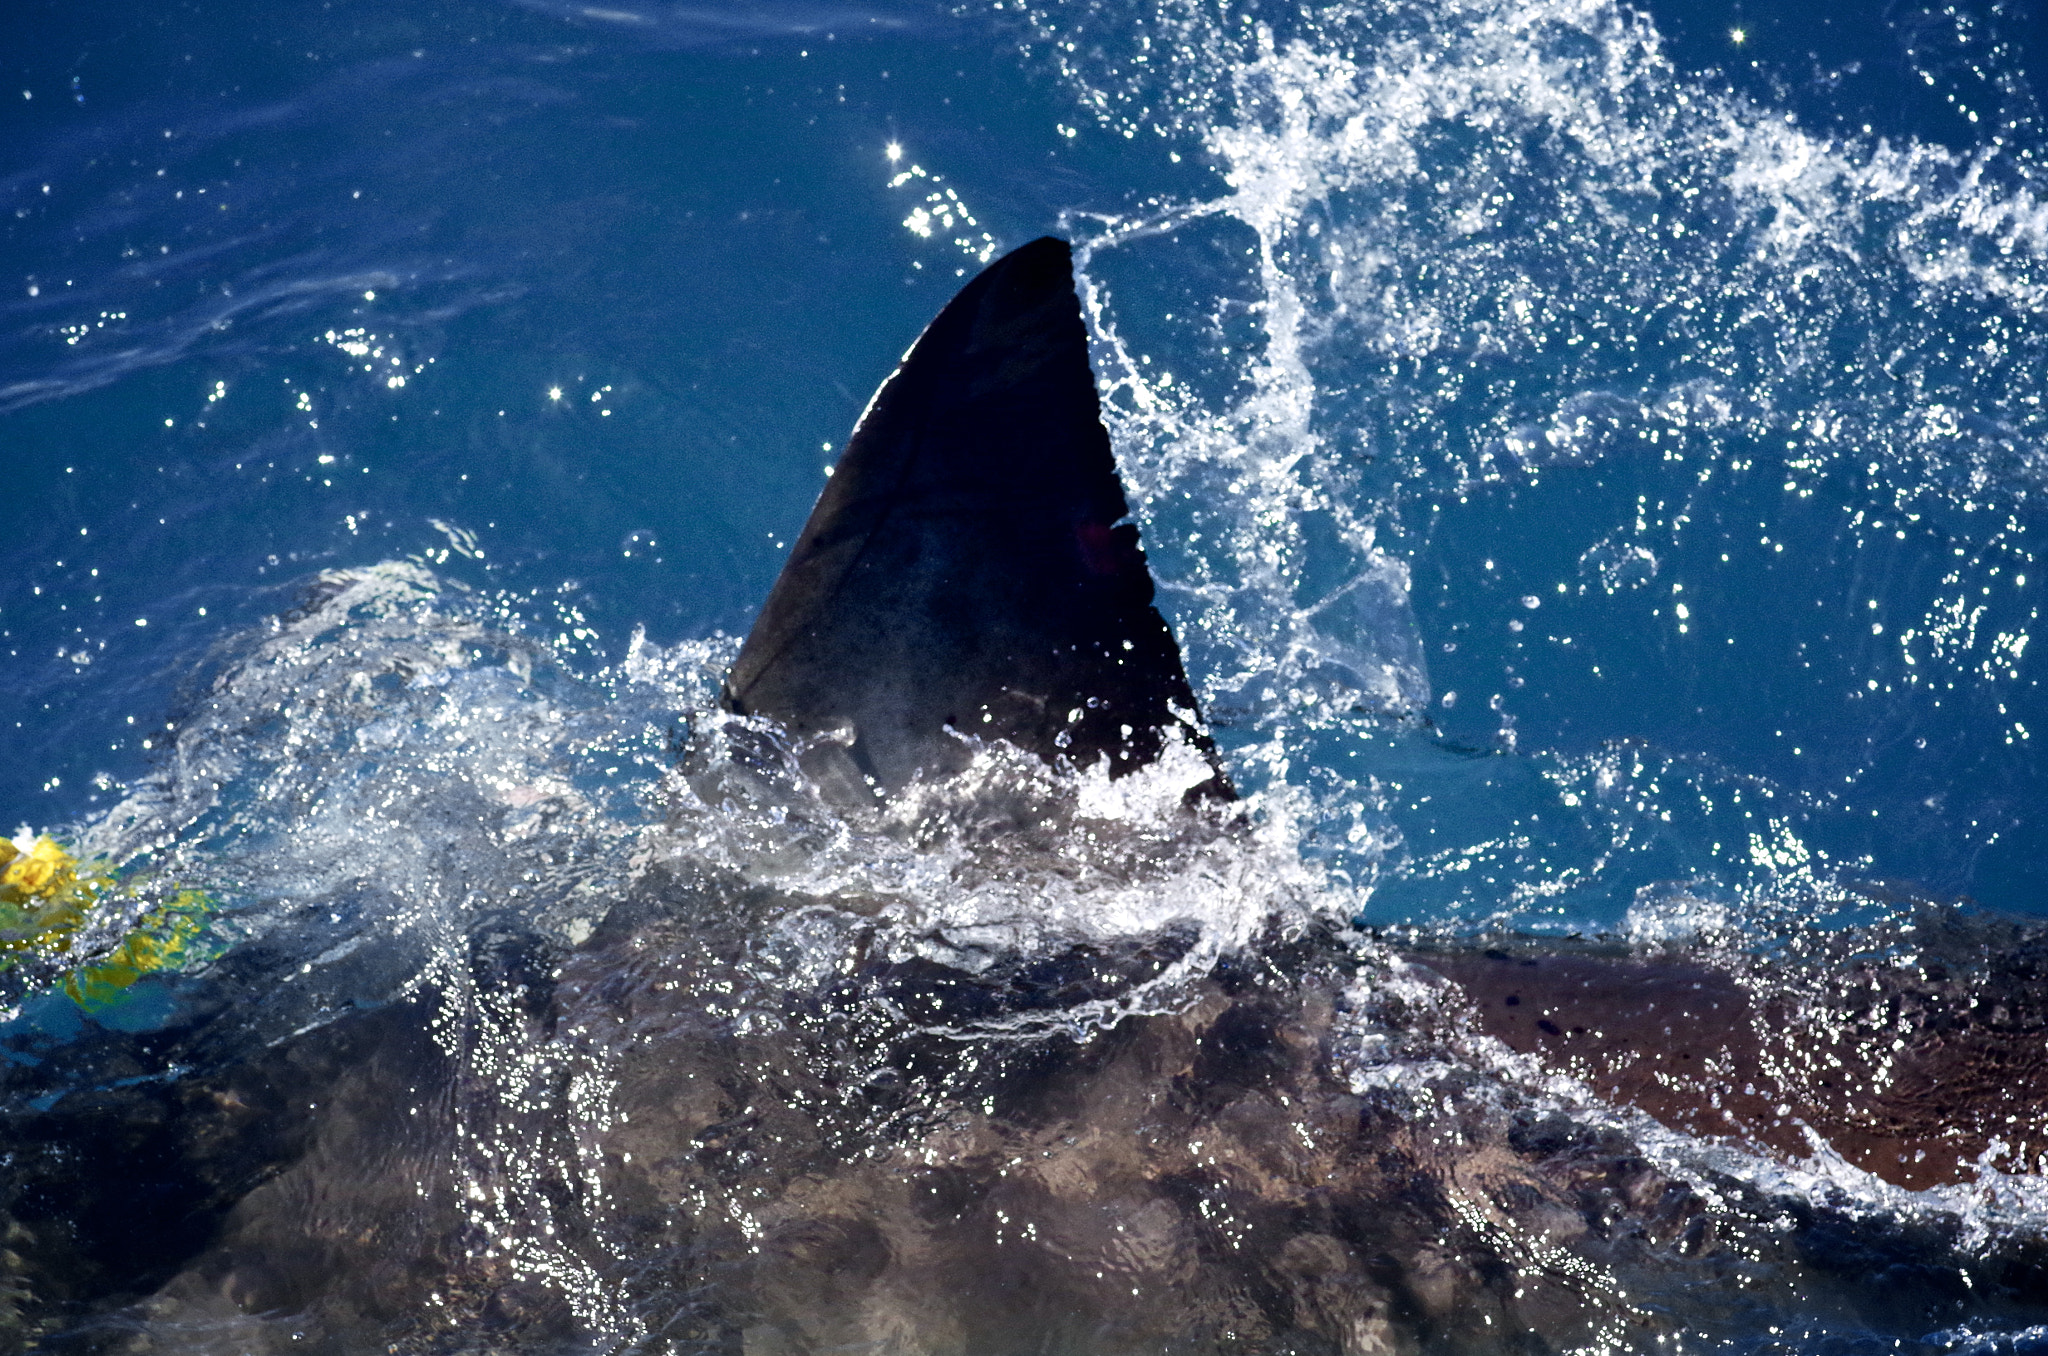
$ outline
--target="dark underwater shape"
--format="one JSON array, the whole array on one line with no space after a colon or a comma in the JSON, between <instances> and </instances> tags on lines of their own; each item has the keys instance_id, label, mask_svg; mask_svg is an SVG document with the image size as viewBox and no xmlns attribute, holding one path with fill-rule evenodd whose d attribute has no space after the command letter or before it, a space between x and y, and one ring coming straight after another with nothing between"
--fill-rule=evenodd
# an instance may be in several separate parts
<instances>
[{"instance_id":1,"label":"dark underwater shape","mask_svg":"<svg viewBox=\"0 0 2048 1356\"><path fill-rule=\"evenodd\" d=\"M2048 933L1927 909L1914 923L1918 962L1885 966L1858 957L1827 972L1818 994L1768 966L1731 968L1731 957L1643 955L1528 941L1507 950L1442 950L1413 957L1463 990L1478 1030L1585 1083L1600 1095L1690 1135L1746 1143L1794 1160L1812 1155L1815 1135L1846 1162L1891 1184L1914 1190L1973 1181L1988 1150L2004 1172L2040 1172L2048 1146Z\"/></svg>"},{"instance_id":2,"label":"dark underwater shape","mask_svg":"<svg viewBox=\"0 0 2048 1356\"><path fill-rule=\"evenodd\" d=\"M725 683L727 710L772 718L809 749L804 765L828 795L858 801L901 789L917 774L957 771L969 753L959 735L1002 739L1046 759L1088 766L1107 756L1114 775L1154 760L1176 731L1208 752L1175 639L1152 602L1154 590L1104 430L1066 243L1048 236L1013 251L980 273L934 319L868 405Z\"/></svg>"}]
</instances>

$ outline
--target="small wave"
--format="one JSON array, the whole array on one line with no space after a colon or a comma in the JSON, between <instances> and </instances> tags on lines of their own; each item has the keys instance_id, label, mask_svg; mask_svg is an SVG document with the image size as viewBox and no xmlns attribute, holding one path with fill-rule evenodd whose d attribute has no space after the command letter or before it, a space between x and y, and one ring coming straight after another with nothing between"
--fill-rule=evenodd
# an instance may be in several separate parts
<instances>
[{"instance_id":1,"label":"small wave","mask_svg":"<svg viewBox=\"0 0 2048 1356\"><path fill-rule=\"evenodd\" d=\"M715 50L749 42L791 38L854 39L926 28L943 17L942 10L915 8L886 9L794 3L738 5L717 8L677 4L592 4L574 0L511 0L519 6L580 27L618 34L660 49Z\"/></svg>"}]
</instances>

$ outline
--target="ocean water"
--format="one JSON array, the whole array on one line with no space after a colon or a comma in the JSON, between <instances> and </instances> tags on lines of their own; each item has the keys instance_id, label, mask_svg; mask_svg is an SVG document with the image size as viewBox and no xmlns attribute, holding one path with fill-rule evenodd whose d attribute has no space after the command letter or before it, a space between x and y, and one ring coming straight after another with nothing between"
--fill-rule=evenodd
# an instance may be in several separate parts
<instances>
[{"instance_id":1,"label":"ocean water","mask_svg":"<svg viewBox=\"0 0 2048 1356\"><path fill-rule=\"evenodd\" d=\"M0 586L0 813L120 875L103 917L5 973L11 1340L74 1350L1582 1350L2025 1351L2044 1343L2042 1165L1992 1151L1962 1180L1900 1187L1842 1161L1662 1128L1476 1036L1431 1026L1399 954L1511 944L1678 947L1755 986L1799 981L1823 1018L1844 957L1905 974L1940 943L2039 993L2035 923L2048 917L2048 718L2037 630L2048 386L2048 145L2037 94L2046 15L2021 0L1863 7L1533 0L805 5L346 0L289 10L207 1L178 7L17 5L0 90L0 443L12 549ZM1048 839L1003 845L963 794L936 792L883 825L842 822L726 745L715 688L868 395L951 292L998 252L1049 232L1071 239L1110 434L1191 679L1246 804L1237 830L1182 823L1169 785L1091 783ZM1517 1205L1466 1209L1470 1162L1418 1158L1433 1241L1379 1242L1412 1298L1424 1252L1500 1302L1305 1298L1336 1226L1275 1246L1268 1308L1171 1330L1091 1300L990 1333L857 1286L1018 1286L921 1272L897 1225L784 1247L781 1279L732 1280L784 1220L895 1219L857 1165L996 1160L1001 1098L963 1073L1053 1047L1108 1059L1121 1032L1235 996L1241 970L1296 998L1321 975L1345 995L1304 1077L1360 1098L1442 1095L1391 1114L1413 1134L1469 1093L1522 1160L1544 1115L1612 1137L1724 1231L1718 1252L1672 1223L1641 1256ZM98 1001L63 986L182 890L206 899L205 944ZM1140 1309L1178 1291L1164 1245L1124 1264ZM1504 1256L1571 1296L1516 1310ZM994 753L975 786L1055 792ZM283 1111L331 1086L353 1129ZM667 1134L698 1167L636 1177ZM677 1109L686 1079L721 1085L734 1105ZM859 1105L802 1114L804 1077ZM836 1206L793 1205L794 1181L834 1183ZM919 1009L941 976L988 993ZM1168 1197L1101 1206L1120 1232ZM1029 979L1085 952L1091 979ZM201 1104L276 1111L213 1127Z\"/></svg>"}]
</instances>

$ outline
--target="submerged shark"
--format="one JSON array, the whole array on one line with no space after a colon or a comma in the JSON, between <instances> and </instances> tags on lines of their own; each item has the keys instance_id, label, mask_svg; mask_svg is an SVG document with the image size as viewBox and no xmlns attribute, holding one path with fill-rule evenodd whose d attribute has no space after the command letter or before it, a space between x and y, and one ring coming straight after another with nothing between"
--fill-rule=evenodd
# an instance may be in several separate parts
<instances>
[{"instance_id":1,"label":"submerged shark","mask_svg":"<svg viewBox=\"0 0 2048 1356\"><path fill-rule=\"evenodd\" d=\"M163 1032L94 1031L17 1054L4 1117L4 1290L14 1346L85 1351L932 1353L1370 1353L1747 1347L1831 1333L1934 1351L1957 1325L2048 1323L2048 1258L2036 1236L1965 1237L1953 1209L1875 1211L1826 1190L1826 1170L1920 1190L2003 1168L2037 1184L2048 1095L2048 939L1929 914L1910 965L1859 954L1791 973L1736 952L1543 943L1399 950L1336 919L1274 912L1218 943L1171 903L1273 870L1204 722L1152 582L1102 423L1066 244L1044 238L989 265L939 314L874 396L705 718L681 742L670 822L596 921L563 938L507 918L466 938L460 963L308 1028L222 1054L232 1007ZM893 913L883 874L927 870L994 909L965 922ZM1126 925L1033 929L1055 902L1070 918L1165 899ZM745 854L690 849L698 823L736 823ZM279 959L224 958L253 987Z\"/></svg>"}]
</instances>

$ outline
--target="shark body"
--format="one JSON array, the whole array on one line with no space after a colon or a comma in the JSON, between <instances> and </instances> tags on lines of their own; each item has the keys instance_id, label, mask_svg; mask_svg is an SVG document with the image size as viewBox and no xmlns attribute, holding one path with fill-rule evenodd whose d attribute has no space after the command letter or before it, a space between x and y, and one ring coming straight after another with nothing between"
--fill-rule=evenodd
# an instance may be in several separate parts
<instances>
[{"instance_id":1,"label":"shark body","mask_svg":"<svg viewBox=\"0 0 2048 1356\"><path fill-rule=\"evenodd\" d=\"M1938 1217L1877 1220L1685 1158L1659 1134L1790 1162L1822 1145L1907 1188L1959 1181L1994 1139L2037 1153L2045 1064L2037 936L2005 937L1999 967L1938 982L1846 964L1795 993L1723 957L1547 949L1397 953L1334 923L1275 923L1215 957L1178 923L1032 946L910 946L856 886L826 898L700 855L654 853L596 927L571 944L512 927L472 938L459 974L227 1061L203 1058L204 1033L153 1037L201 1071L26 1104L9 1114L8 1253L14 1339L88 1351L713 1352L736 1356L812 1353L1531 1352L1754 1337L1783 1315L1903 1341L1958 1322L2048 1320L2048 1258L2026 1238L1971 1252ZM683 755L693 805L753 817L787 856L843 818L946 849L957 879L1052 895L1082 878L1105 895L1184 888L1189 858L1227 870L1246 831L1154 591L1099 415L1066 245L1042 239L991 265L931 324L869 406L720 691L727 718ZM1076 778L1136 779L1178 765L1158 815L1118 837L1075 805ZM138 1055L140 1039L105 1032L99 1069ZM1828 1062L1802 1031L1833 1030Z\"/></svg>"}]
</instances>

